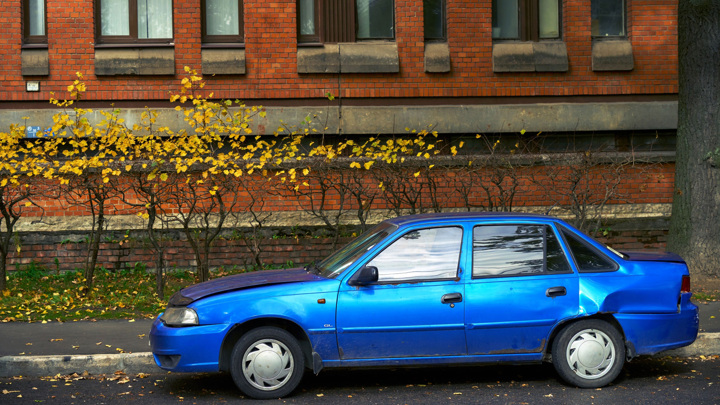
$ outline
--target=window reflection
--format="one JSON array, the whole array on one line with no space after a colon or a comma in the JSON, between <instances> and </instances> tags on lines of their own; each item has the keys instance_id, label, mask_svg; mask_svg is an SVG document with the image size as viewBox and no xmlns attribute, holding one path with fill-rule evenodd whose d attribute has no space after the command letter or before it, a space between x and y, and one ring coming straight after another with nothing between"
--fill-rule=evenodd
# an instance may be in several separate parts
<instances>
[{"instance_id":1,"label":"window reflection","mask_svg":"<svg viewBox=\"0 0 720 405\"><path fill-rule=\"evenodd\" d=\"M542 225L492 225L475 227L473 233L473 276L499 276L537 274L548 272L567 272L571 270L558 241L553 232L549 227Z\"/></svg>"},{"instance_id":2,"label":"window reflection","mask_svg":"<svg viewBox=\"0 0 720 405\"><path fill-rule=\"evenodd\" d=\"M617 269L617 265L613 262L595 251L594 249L584 242L580 240L574 235L564 230L563 233L575 260L579 271L584 272L594 272L613 271Z\"/></svg>"},{"instance_id":3,"label":"window reflection","mask_svg":"<svg viewBox=\"0 0 720 405\"><path fill-rule=\"evenodd\" d=\"M378 267L379 281L420 280L447 279L456 277L459 261L462 236L462 229L455 227L433 228L409 232L394 242L368 263L368 265Z\"/></svg>"},{"instance_id":4,"label":"window reflection","mask_svg":"<svg viewBox=\"0 0 720 405\"><path fill-rule=\"evenodd\" d=\"M591 5L591 24L592 36L625 36L625 11L624 0L592 0Z\"/></svg>"}]
</instances>

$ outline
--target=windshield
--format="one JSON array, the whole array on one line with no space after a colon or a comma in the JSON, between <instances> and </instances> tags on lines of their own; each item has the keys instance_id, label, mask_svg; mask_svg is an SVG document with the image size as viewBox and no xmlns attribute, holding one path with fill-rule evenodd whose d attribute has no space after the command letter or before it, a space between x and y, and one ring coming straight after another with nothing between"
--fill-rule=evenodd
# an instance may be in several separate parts
<instances>
[{"instance_id":1,"label":"windshield","mask_svg":"<svg viewBox=\"0 0 720 405\"><path fill-rule=\"evenodd\" d=\"M334 279L361 256L390 234L396 230L398 226L383 222L372 228L355 239L347 245L329 256L316 265L321 276Z\"/></svg>"}]
</instances>

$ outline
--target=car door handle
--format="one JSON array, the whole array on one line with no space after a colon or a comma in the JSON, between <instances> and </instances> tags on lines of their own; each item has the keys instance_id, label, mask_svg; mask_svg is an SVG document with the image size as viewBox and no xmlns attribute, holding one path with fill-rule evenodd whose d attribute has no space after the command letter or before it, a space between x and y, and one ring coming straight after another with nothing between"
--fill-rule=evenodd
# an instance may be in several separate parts
<instances>
[{"instance_id":1,"label":"car door handle","mask_svg":"<svg viewBox=\"0 0 720 405\"><path fill-rule=\"evenodd\" d=\"M460 293L450 293L442 296L441 302L444 304L447 303L455 303L462 302L462 294Z\"/></svg>"},{"instance_id":2,"label":"car door handle","mask_svg":"<svg viewBox=\"0 0 720 405\"><path fill-rule=\"evenodd\" d=\"M567 293L566 288L562 286L557 286L559 287L552 287L547 289L546 292L546 296L548 297L565 296Z\"/></svg>"}]
</instances>

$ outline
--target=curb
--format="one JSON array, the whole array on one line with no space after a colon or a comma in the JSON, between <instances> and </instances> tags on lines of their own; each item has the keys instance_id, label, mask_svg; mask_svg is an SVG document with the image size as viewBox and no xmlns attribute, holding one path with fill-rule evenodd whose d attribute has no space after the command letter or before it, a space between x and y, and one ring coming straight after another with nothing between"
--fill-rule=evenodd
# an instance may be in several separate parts
<instances>
[{"instance_id":1,"label":"curb","mask_svg":"<svg viewBox=\"0 0 720 405\"><path fill-rule=\"evenodd\" d=\"M133 374L144 373L148 374L157 373L161 370L155 363L152 353L148 352L138 353L106 354L102 355L72 355L60 356L56 355L42 356L6 356L0 357L0 378L7 378L15 376L37 377L72 374L85 372L96 375L101 374L110 374L121 371L127 374ZM716 355L720 354L720 332L716 333L700 333L694 343L689 346L659 353L654 356L669 356L686 357Z\"/></svg>"},{"instance_id":2,"label":"curb","mask_svg":"<svg viewBox=\"0 0 720 405\"><path fill-rule=\"evenodd\" d=\"M103 354L95 355L72 355L60 356L56 355L40 356L6 356L0 357L0 378L19 376L35 377L52 376L59 374L64 375L86 372L90 374L110 374L121 371L127 374L149 373L157 373L161 369L155 364L152 352L142 353Z\"/></svg>"},{"instance_id":3,"label":"curb","mask_svg":"<svg viewBox=\"0 0 720 405\"><path fill-rule=\"evenodd\" d=\"M715 333L699 333L697 338L694 343L688 346L659 353L658 355L663 356L691 357L698 356L720 355L720 332Z\"/></svg>"}]
</instances>

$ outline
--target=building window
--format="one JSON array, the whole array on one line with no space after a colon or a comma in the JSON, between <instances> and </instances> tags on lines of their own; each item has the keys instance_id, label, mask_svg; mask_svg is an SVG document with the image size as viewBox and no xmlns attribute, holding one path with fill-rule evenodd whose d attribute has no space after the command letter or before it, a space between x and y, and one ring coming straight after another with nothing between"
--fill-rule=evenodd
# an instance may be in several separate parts
<instances>
[{"instance_id":1,"label":"building window","mask_svg":"<svg viewBox=\"0 0 720 405\"><path fill-rule=\"evenodd\" d=\"M626 35L625 30L625 0L592 0L591 5L591 32L593 37L621 37Z\"/></svg>"},{"instance_id":2,"label":"building window","mask_svg":"<svg viewBox=\"0 0 720 405\"><path fill-rule=\"evenodd\" d=\"M445 0L424 0L423 8L424 10L424 36L426 40L441 40L445 39Z\"/></svg>"},{"instance_id":3,"label":"building window","mask_svg":"<svg viewBox=\"0 0 720 405\"><path fill-rule=\"evenodd\" d=\"M24 43L29 44L46 44L47 40L46 25L45 0L23 0Z\"/></svg>"},{"instance_id":4,"label":"building window","mask_svg":"<svg viewBox=\"0 0 720 405\"><path fill-rule=\"evenodd\" d=\"M243 13L241 0L204 0L202 5L203 19L203 43L236 43L243 42Z\"/></svg>"},{"instance_id":5,"label":"building window","mask_svg":"<svg viewBox=\"0 0 720 405\"><path fill-rule=\"evenodd\" d=\"M97 17L98 43L167 43L172 42L173 34L173 17L172 0L98 0L96 9Z\"/></svg>"},{"instance_id":6,"label":"building window","mask_svg":"<svg viewBox=\"0 0 720 405\"><path fill-rule=\"evenodd\" d=\"M317 42L326 43L353 42L357 40L388 39L394 39L394 0L298 0L298 42Z\"/></svg>"},{"instance_id":7,"label":"building window","mask_svg":"<svg viewBox=\"0 0 720 405\"><path fill-rule=\"evenodd\" d=\"M546 39L560 39L560 0L492 0L492 39L507 39L527 41L536 41Z\"/></svg>"}]
</instances>

